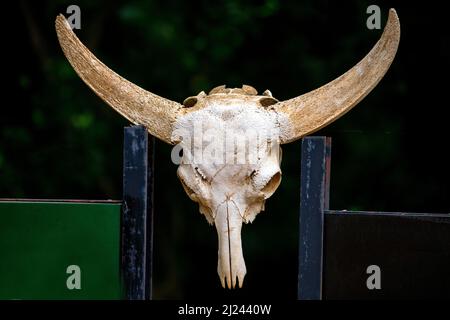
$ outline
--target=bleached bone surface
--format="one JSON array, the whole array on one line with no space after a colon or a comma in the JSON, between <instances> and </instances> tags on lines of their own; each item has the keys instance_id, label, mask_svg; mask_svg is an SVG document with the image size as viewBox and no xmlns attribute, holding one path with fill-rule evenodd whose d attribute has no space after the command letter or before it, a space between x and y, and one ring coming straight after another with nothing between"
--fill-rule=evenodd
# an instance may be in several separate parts
<instances>
[{"instance_id":1,"label":"bleached bone surface","mask_svg":"<svg viewBox=\"0 0 450 320\"><path fill-rule=\"evenodd\" d=\"M204 101L205 106L178 119L176 123L172 139L181 143L183 150L183 157L178 170L178 175L189 197L199 203L200 211L210 223L216 226L219 244L218 255L218 272L222 285L235 288L236 278L241 288L246 272L246 268L242 251L241 236L242 223L252 222L257 214L264 209L264 201L270 197L279 185L281 176L278 140L279 134L279 123L285 121L275 112L262 108L256 99L250 103L243 104L242 100L213 94Z\"/></svg>"}]
</instances>

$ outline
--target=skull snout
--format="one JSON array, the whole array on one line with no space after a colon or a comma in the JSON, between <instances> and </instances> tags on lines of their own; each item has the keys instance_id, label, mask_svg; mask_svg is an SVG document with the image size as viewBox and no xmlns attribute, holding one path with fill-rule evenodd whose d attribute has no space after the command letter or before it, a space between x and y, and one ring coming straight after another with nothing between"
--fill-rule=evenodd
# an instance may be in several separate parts
<instances>
[{"instance_id":1,"label":"skull snout","mask_svg":"<svg viewBox=\"0 0 450 320\"><path fill-rule=\"evenodd\" d=\"M235 204L231 201L227 200L218 207L215 219L215 225L217 230L219 246L218 253L218 274L223 287L227 286L230 289L236 287L236 282L241 289L246 273L246 268L242 250L241 236L242 220L239 210Z\"/></svg>"}]
</instances>

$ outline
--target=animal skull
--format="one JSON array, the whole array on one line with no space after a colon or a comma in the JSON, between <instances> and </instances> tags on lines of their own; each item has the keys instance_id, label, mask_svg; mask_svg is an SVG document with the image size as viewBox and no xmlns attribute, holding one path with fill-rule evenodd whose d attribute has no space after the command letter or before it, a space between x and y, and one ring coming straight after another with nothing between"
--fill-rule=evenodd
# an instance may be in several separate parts
<instances>
[{"instance_id":1,"label":"animal skull","mask_svg":"<svg viewBox=\"0 0 450 320\"><path fill-rule=\"evenodd\" d=\"M218 273L223 287L234 288L237 282L241 288L246 271L241 242L241 231L242 223L252 222L257 214L264 209L264 203L275 191L281 182L281 150L278 144L289 143L314 132L334 121L352 108L374 88L390 67L398 47L400 35L400 25L395 10L391 9L383 35L367 56L345 74L315 90L285 101L277 101L267 89L261 96L254 88L245 85L241 88L229 89L222 85L210 91L208 95L203 92L188 98L181 104L158 96L139 87L116 74L93 55L80 41L72 31L64 16L60 15L56 18L56 29L59 41L64 53L77 73L98 96L132 123L144 125L152 135L183 150L177 173L186 192L191 199L199 204L200 211L210 223L216 226L219 241L218 262Z\"/></svg>"},{"instance_id":2,"label":"animal skull","mask_svg":"<svg viewBox=\"0 0 450 320\"><path fill-rule=\"evenodd\" d=\"M227 89L222 86L211 91L209 95L203 93L185 100L184 104L199 109L178 119L171 140L179 141L183 149L183 156L178 171L178 176L188 196L194 201L199 203L200 212L205 215L208 222L216 226L219 241L218 270L222 286L235 287L237 278L241 288L246 271L241 244L241 231L242 223L252 222L257 214L264 209L264 201L275 192L281 180L280 161L280 151L278 146L280 116L262 106L271 102L278 102L270 96L258 96L252 87L246 86L241 89Z\"/></svg>"}]
</instances>

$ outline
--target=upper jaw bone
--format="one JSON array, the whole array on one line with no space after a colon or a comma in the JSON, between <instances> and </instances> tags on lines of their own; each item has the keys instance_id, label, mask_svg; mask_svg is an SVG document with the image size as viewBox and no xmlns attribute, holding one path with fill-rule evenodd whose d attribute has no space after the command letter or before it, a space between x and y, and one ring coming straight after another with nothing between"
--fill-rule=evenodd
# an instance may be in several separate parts
<instances>
[{"instance_id":1,"label":"upper jaw bone","mask_svg":"<svg viewBox=\"0 0 450 320\"><path fill-rule=\"evenodd\" d=\"M218 274L223 287L227 286L230 289L235 288L237 283L241 289L246 273L246 268L242 250L241 236L242 218L237 209L230 201L225 201L217 210L217 214L215 218L215 225L217 230L219 246L218 253Z\"/></svg>"}]
</instances>

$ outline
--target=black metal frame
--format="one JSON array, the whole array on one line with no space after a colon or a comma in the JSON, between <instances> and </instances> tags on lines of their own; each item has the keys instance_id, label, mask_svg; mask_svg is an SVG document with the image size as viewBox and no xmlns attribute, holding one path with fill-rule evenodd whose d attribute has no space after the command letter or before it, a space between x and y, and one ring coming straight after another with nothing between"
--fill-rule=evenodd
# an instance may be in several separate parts
<instances>
[{"instance_id":1,"label":"black metal frame","mask_svg":"<svg viewBox=\"0 0 450 320\"><path fill-rule=\"evenodd\" d=\"M358 211L336 210L329 210L329 198L331 163L331 139L327 137L306 137L302 141L301 178L301 188L299 248L298 300L322 300L323 276L323 260L324 250L323 245L325 232L324 228L326 217L341 215L350 216L381 216L398 217L404 219L419 219L423 221L432 221L437 222L450 220L450 215L446 214L423 213L393 212Z\"/></svg>"},{"instance_id":2,"label":"black metal frame","mask_svg":"<svg viewBox=\"0 0 450 320\"><path fill-rule=\"evenodd\" d=\"M124 129L123 207L121 230L121 277L124 290L124 298L133 300L144 300L152 298L153 215L154 137L150 138L144 126L132 126ZM448 219L450 215L442 214L412 213L396 212L381 212L334 210L329 210L329 196L331 164L331 137L307 137L302 140L300 206L299 225L300 223L299 241L298 292L296 297L300 300L319 300L323 298L323 273L325 221L327 216L335 215L358 216L384 216L426 220Z\"/></svg>"},{"instance_id":3,"label":"black metal frame","mask_svg":"<svg viewBox=\"0 0 450 320\"><path fill-rule=\"evenodd\" d=\"M144 126L132 126L124 128L123 167L123 199L121 223L121 280L124 291L124 297L129 300L147 300L152 299L153 217L154 138L149 136Z\"/></svg>"},{"instance_id":4,"label":"black metal frame","mask_svg":"<svg viewBox=\"0 0 450 320\"><path fill-rule=\"evenodd\" d=\"M309 137L302 140L301 183L301 194L299 224L300 229L299 234L299 262L298 285L298 299L321 299L322 295L323 246L324 210L328 209L329 203L329 174L331 145L331 139L323 137Z\"/></svg>"}]
</instances>

